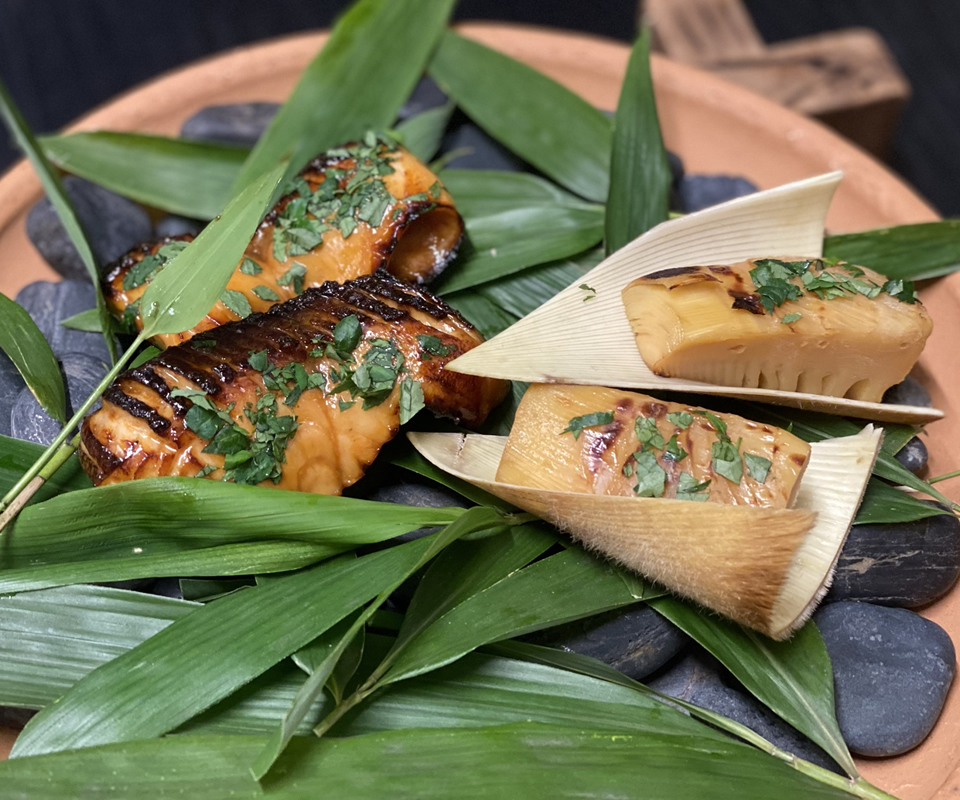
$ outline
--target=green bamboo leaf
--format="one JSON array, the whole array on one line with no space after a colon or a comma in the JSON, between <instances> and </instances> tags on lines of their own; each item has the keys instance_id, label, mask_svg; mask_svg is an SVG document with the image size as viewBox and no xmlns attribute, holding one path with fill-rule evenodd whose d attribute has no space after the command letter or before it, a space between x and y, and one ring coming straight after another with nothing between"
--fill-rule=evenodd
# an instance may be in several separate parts
<instances>
[{"instance_id":1,"label":"green bamboo leaf","mask_svg":"<svg viewBox=\"0 0 960 800\"><path fill-rule=\"evenodd\" d=\"M48 158L64 171L80 176L143 204L186 216L209 220L221 212L230 196L230 191L248 154L248 149L158 136L108 131L98 131L40 138L40 142Z\"/></svg>"},{"instance_id":2,"label":"green bamboo leaf","mask_svg":"<svg viewBox=\"0 0 960 800\"><path fill-rule=\"evenodd\" d=\"M321 51L306 68L296 86L252 151L234 185L238 191L284 158L290 158L288 175L294 174L318 153L364 135L365 131L385 129L390 126L421 75L452 10L455 0L361 0L351 6L336 24Z\"/></svg>"},{"instance_id":3,"label":"green bamboo leaf","mask_svg":"<svg viewBox=\"0 0 960 800\"><path fill-rule=\"evenodd\" d=\"M30 129L4 83L0 79L0 115L18 147L30 161L45 192L87 271L95 288L96 305L100 318L106 344L112 359L116 359L116 342L112 334L111 321L100 286L100 276L95 257L71 202L56 171L48 161L41 146Z\"/></svg>"},{"instance_id":4,"label":"green bamboo leaf","mask_svg":"<svg viewBox=\"0 0 960 800\"><path fill-rule=\"evenodd\" d=\"M483 800L507 796L529 798L602 798L635 796L640 786L647 797L738 799L748 796L803 800L832 800L850 797L842 789L823 785L782 763L734 740L649 733L638 734L525 723L475 730L406 730L334 740L296 739L280 761L265 793L279 799L323 796L373 800L401 797ZM260 746L258 738L243 736L177 736L11 760L0 764L0 780L9 796L63 800L96 795L103 798L156 797L202 797L206 800L243 800L263 796L245 768Z\"/></svg>"},{"instance_id":5,"label":"green bamboo leaf","mask_svg":"<svg viewBox=\"0 0 960 800\"><path fill-rule=\"evenodd\" d=\"M38 459L45 449L40 445L0 435L0 495L7 492L33 463ZM93 487L79 463L79 459L74 455L53 475L49 478L31 500L31 504L36 504L62 493ZM9 546L8 540L4 545Z\"/></svg>"},{"instance_id":6,"label":"green bamboo leaf","mask_svg":"<svg viewBox=\"0 0 960 800\"><path fill-rule=\"evenodd\" d=\"M445 613L411 642L381 679L382 686L438 668L483 645L634 603L638 600L622 580L614 568L580 549L571 549L535 563L474 595Z\"/></svg>"},{"instance_id":7,"label":"green bamboo leaf","mask_svg":"<svg viewBox=\"0 0 960 800\"><path fill-rule=\"evenodd\" d=\"M922 501L880 480L872 479L868 482L866 491L853 524L867 524L907 522L948 513L941 508Z\"/></svg>"},{"instance_id":8,"label":"green bamboo leaf","mask_svg":"<svg viewBox=\"0 0 960 800\"><path fill-rule=\"evenodd\" d=\"M424 111L405 120L396 126L395 131L404 146L415 156L423 162L428 162L435 156L439 149L448 123L455 107L453 103L448 103L442 106Z\"/></svg>"},{"instance_id":9,"label":"green bamboo leaf","mask_svg":"<svg viewBox=\"0 0 960 800\"><path fill-rule=\"evenodd\" d=\"M0 349L9 357L40 404L49 415L62 423L66 421L66 398L60 366L54 354L39 328L26 311L18 304L0 293Z\"/></svg>"},{"instance_id":10,"label":"green bamboo leaf","mask_svg":"<svg viewBox=\"0 0 960 800\"><path fill-rule=\"evenodd\" d=\"M60 325L68 329L98 333L102 332L99 314L96 309L88 309L61 321Z\"/></svg>"},{"instance_id":11,"label":"green bamboo leaf","mask_svg":"<svg viewBox=\"0 0 960 800\"><path fill-rule=\"evenodd\" d=\"M667 218L672 176L661 134L650 70L650 30L645 28L632 49L615 117L605 235L606 254L616 251Z\"/></svg>"},{"instance_id":12,"label":"green bamboo leaf","mask_svg":"<svg viewBox=\"0 0 960 800\"><path fill-rule=\"evenodd\" d=\"M359 558L345 556L306 570L228 595L195 610L131 650L88 674L57 702L34 717L17 740L13 754L21 756L164 735L301 648L369 600L417 562L432 545L431 536Z\"/></svg>"},{"instance_id":13,"label":"green bamboo leaf","mask_svg":"<svg viewBox=\"0 0 960 800\"><path fill-rule=\"evenodd\" d=\"M858 777L858 771L840 733L836 718L833 675L830 659L816 626L808 622L787 641L776 641L704 612L673 597L662 597L649 601L651 606L717 657L749 691L775 713L819 745L853 778Z\"/></svg>"},{"instance_id":14,"label":"green bamboo leaf","mask_svg":"<svg viewBox=\"0 0 960 800\"><path fill-rule=\"evenodd\" d=\"M829 236L824 239L824 256L839 259L871 268L893 279L921 280L945 275L960 269L960 220L941 221L877 229L859 233Z\"/></svg>"},{"instance_id":15,"label":"green bamboo leaf","mask_svg":"<svg viewBox=\"0 0 960 800\"><path fill-rule=\"evenodd\" d=\"M158 348L151 346L147 346L131 361L128 369L134 369L142 365L153 358L161 352Z\"/></svg>"},{"instance_id":16,"label":"green bamboo leaf","mask_svg":"<svg viewBox=\"0 0 960 800\"><path fill-rule=\"evenodd\" d=\"M477 219L496 215L504 211L534 207L582 209L596 209L596 204L587 202L552 183L532 174L491 170L473 170L445 169L440 176L444 184L455 200L459 211L467 219Z\"/></svg>"},{"instance_id":17,"label":"green bamboo leaf","mask_svg":"<svg viewBox=\"0 0 960 800\"><path fill-rule=\"evenodd\" d=\"M143 338L161 334L177 333L193 328L210 310L219 298L270 204L273 193L282 176L285 165L281 164L248 185L227 206L222 215L207 226L194 241L167 263L148 286L140 302Z\"/></svg>"},{"instance_id":18,"label":"green bamboo leaf","mask_svg":"<svg viewBox=\"0 0 960 800\"><path fill-rule=\"evenodd\" d=\"M293 654L292 659L307 675L311 675L319 669L323 663L334 650L342 637L361 614L358 612L349 616L302 649ZM337 664L328 681L327 686L337 703L342 699L344 685L355 673L364 652L364 639L363 630L346 649Z\"/></svg>"},{"instance_id":19,"label":"green bamboo leaf","mask_svg":"<svg viewBox=\"0 0 960 800\"><path fill-rule=\"evenodd\" d=\"M0 594L72 583L112 581L146 577L201 575L231 575L282 571L302 567L364 544L380 542L419 527L449 524L459 518L465 510L390 506L390 514L384 514L382 503L188 478L165 478L138 480L72 492L23 510L0 552Z\"/></svg>"},{"instance_id":20,"label":"green bamboo leaf","mask_svg":"<svg viewBox=\"0 0 960 800\"><path fill-rule=\"evenodd\" d=\"M599 203L605 202L608 194L612 134L610 120L577 95L533 69L491 49L448 31L443 37L429 68L430 74L444 90L484 130L553 180L584 197Z\"/></svg>"}]
</instances>

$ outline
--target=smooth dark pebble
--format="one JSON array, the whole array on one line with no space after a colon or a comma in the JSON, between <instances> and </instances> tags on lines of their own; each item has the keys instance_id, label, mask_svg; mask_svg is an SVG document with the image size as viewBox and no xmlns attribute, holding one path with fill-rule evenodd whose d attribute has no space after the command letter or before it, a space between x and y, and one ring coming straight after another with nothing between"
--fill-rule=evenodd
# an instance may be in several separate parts
<instances>
[{"instance_id":1,"label":"smooth dark pebble","mask_svg":"<svg viewBox=\"0 0 960 800\"><path fill-rule=\"evenodd\" d=\"M947 593L960 575L960 520L952 514L945 514L914 521L899 523L853 525L841 552L828 600L862 600L889 606L918 607L932 602Z\"/></svg>"},{"instance_id":2,"label":"smooth dark pebble","mask_svg":"<svg viewBox=\"0 0 960 800\"><path fill-rule=\"evenodd\" d=\"M682 161L678 155L668 150L667 156L672 178L671 184L669 205L671 210L676 211L682 211L683 209L680 194L680 185L684 175L684 166Z\"/></svg>"},{"instance_id":3,"label":"smooth dark pebble","mask_svg":"<svg viewBox=\"0 0 960 800\"><path fill-rule=\"evenodd\" d=\"M73 204L99 264L104 266L116 260L137 244L152 237L152 224L145 210L135 203L95 184L72 175L64 179L64 187ZM28 237L50 266L65 278L90 280L81 259L48 199L44 196L28 213L26 228Z\"/></svg>"},{"instance_id":4,"label":"smooth dark pebble","mask_svg":"<svg viewBox=\"0 0 960 800\"><path fill-rule=\"evenodd\" d=\"M37 712L37 710L18 707L4 706L0 706L0 727L18 730L23 728Z\"/></svg>"},{"instance_id":5,"label":"smooth dark pebble","mask_svg":"<svg viewBox=\"0 0 960 800\"><path fill-rule=\"evenodd\" d=\"M863 603L844 601L823 606L814 617L833 664L838 722L843 736L850 750L859 755L876 757L897 755L913 749L930 733L940 714L955 672L955 650L949 636L941 627L911 611Z\"/></svg>"},{"instance_id":6,"label":"smooth dark pebble","mask_svg":"<svg viewBox=\"0 0 960 800\"><path fill-rule=\"evenodd\" d=\"M922 440L918 437L912 437L895 456L896 460L909 471L915 474L920 475L926 467L928 458L928 452L926 447Z\"/></svg>"},{"instance_id":7,"label":"smooth dark pebble","mask_svg":"<svg viewBox=\"0 0 960 800\"><path fill-rule=\"evenodd\" d=\"M883 403L914 406L931 407L932 401L928 392L921 384L909 375L902 382L891 387L885 392L882 398Z\"/></svg>"},{"instance_id":8,"label":"smooth dark pebble","mask_svg":"<svg viewBox=\"0 0 960 800\"><path fill-rule=\"evenodd\" d=\"M747 179L737 176L689 174L680 178L678 191L681 208L685 213L692 213L758 191L758 187Z\"/></svg>"},{"instance_id":9,"label":"smooth dark pebble","mask_svg":"<svg viewBox=\"0 0 960 800\"><path fill-rule=\"evenodd\" d=\"M94 308L96 303L94 286L89 281L65 280L58 282L34 282L23 288L15 299L30 315L47 340L56 355L61 356L67 353L85 353L105 361L110 358L102 334L75 330L63 326L61 322L77 314Z\"/></svg>"},{"instance_id":10,"label":"smooth dark pebble","mask_svg":"<svg viewBox=\"0 0 960 800\"><path fill-rule=\"evenodd\" d=\"M280 107L278 103L266 102L251 102L232 104L208 106L195 113L184 122L180 132L181 137L187 139L237 145L253 146L267 128Z\"/></svg>"},{"instance_id":11,"label":"smooth dark pebble","mask_svg":"<svg viewBox=\"0 0 960 800\"><path fill-rule=\"evenodd\" d=\"M49 445L61 430L62 424L47 415L29 389L24 388L18 396L11 413L11 432L14 437L44 445ZM108 370L107 364L102 360L83 353L65 353L61 359L62 370L66 380L68 407L68 416L94 391Z\"/></svg>"},{"instance_id":12,"label":"smooth dark pebble","mask_svg":"<svg viewBox=\"0 0 960 800\"><path fill-rule=\"evenodd\" d=\"M839 772L839 767L820 747L770 711L745 690L733 676L709 653L697 646L692 651L657 674L647 685L659 692L715 712L744 725L762 736L783 750L828 769Z\"/></svg>"},{"instance_id":13,"label":"smooth dark pebble","mask_svg":"<svg viewBox=\"0 0 960 800\"><path fill-rule=\"evenodd\" d=\"M447 103L448 98L436 83L426 74L419 81L408 99L398 112L397 121L399 122L428 110L440 107Z\"/></svg>"},{"instance_id":14,"label":"smooth dark pebble","mask_svg":"<svg viewBox=\"0 0 960 800\"><path fill-rule=\"evenodd\" d=\"M444 488L430 485L407 482L380 486L369 496L369 500L419 507L432 507L436 508L451 507L467 508L471 504L460 495ZM438 527L425 527L401 534L393 539L394 542L406 542L421 538L437 531Z\"/></svg>"},{"instance_id":15,"label":"smooth dark pebble","mask_svg":"<svg viewBox=\"0 0 960 800\"><path fill-rule=\"evenodd\" d=\"M155 226L155 234L156 238L173 237L188 234L196 235L203 229L204 224L200 221L183 217L176 215L167 215L158 220Z\"/></svg>"},{"instance_id":16,"label":"smooth dark pebble","mask_svg":"<svg viewBox=\"0 0 960 800\"><path fill-rule=\"evenodd\" d=\"M461 155L451 159L447 164L449 168L512 171L524 171L527 167L526 163L474 124L455 114L452 124L455 127L449 128L442 141L440 157L455 151L462 151Z\"/></svg>"},{"instance_id":17,"label":"smooth dark pebble","mask_svg":"<svg viewBox=\"0 0 960 800\"><path fill-rule=\"evenodd\" d=\"M153 580L148 589L143 590L155 595L176 599L184 599L179 578L173 577L164 577Z\"/></svg>"},{"instance_id":18,"label":"smooth dark pebble","mask_svg":"<svg viewBox=\"0 0 960 800\"><path fill-rule=\"evenodd\" d=\"M25 383L11 360L0 351L0 435L11 436L11 413L18 397L25 387Z\"/></svg>"},{"instance_id":19,"label":"smooth dark pebble","mask_svg":"<svg viewBox=\"0 0 960 800\"><path fill-rule=\"evenodd\" d=\"M633 679L640 680L661 667L680 652L690 640L683 632L648 606L641 605L630 609L612 611L545 630L528 637L529 641L598 659Z\"/></svg>"}]
</instances>

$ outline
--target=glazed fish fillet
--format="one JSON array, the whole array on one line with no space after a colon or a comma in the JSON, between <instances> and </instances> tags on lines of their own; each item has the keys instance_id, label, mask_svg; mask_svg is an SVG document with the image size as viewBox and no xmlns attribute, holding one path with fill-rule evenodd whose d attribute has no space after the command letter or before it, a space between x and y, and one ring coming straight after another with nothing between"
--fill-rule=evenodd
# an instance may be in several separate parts
<instances>
[{"instance_id":1,"label":"glazed fish fillet","mask_svg":"<svg viewBox=\"0 0 960 800\"><path fill-rule=\"evenodd\" d=\"M495 478L500 482L551 490L616 496L655 497L782 509L791 506L810 455L810 445L787 431L730 414L710 412L700 407L662 401L642 394L602 387L540 384L529 387L520 404Z\"/></svg>"},{"instance_id":2,"label":"glazed fish fillet","mask_svg":"<svg viewBox=\"0 0 960 800\"><path fill-rule=\"evenodd\" d=\"M914 294L909 282L891 281L871 270L844 263L832 264L819 259L762 258L725 266L695 266L664 270L635 280L623 290L623 302L642 358L654 373L722 385L796 391L879 403L886 389L904 379L916 362L932 329L931 319Z\"/></svg>"},{"instance_id":3,"label":"glazed fish fillet","mask_svg":"<svg viewBox=\"0 0 960 800\"><path fill-rule=\"evenodd\" d=\"M141 366L122 374L104 394L102 408L84 420L79 454L85 470L97 486L137 478L173 475L194 476L335 495L359 479L385 443L395 436L401 422L422 407L465 424L479 424L506 394L506 382L457 374L443 369L446 363L482 342L482 336L456 312L425 291L380 271L345 283L327 282L269 310L195 336L190 342L170 348Z\"/></svg>"},{"instance_id":4,"label":"glazed fish fillet","mask_svg":"<svg viewBox=\"0 0 960 800\"><path fill-rule=\"evenodd\" d=\"M202 321L189 331L155 337L155 343L165 348L187 340L195 334L260 311L328 281L344 282L383 267L404 281L421 284L438 275L455 255L463 233L463 223L449 194L429 168L403 148L374 138L334 149L316 158L304 169L260 225L221 298ZM105 297L112 314L141 328L138 303L153 275L193 239L190 235L141 244L117 261L106 273Z\"/></svg>"}]
</instances>

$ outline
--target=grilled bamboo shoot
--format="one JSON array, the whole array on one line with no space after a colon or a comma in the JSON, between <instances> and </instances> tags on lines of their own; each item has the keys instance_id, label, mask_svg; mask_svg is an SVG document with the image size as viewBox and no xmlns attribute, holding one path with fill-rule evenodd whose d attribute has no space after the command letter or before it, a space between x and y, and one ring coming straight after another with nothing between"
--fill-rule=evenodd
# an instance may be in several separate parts
<instances>
[{"instance_id":1,"label":"grilled bamboo shoot","mask_svg":"<svg viewBox=\"0 0 960 800\"><path fill-rule=\"evenodd\" d=\"M724 385L809 393L879 403L885 390L904 379L918 358L932 329L930 317L904 281L890 281L870 270L845 264L829 265L818 259L766 259L753 259L728 266L699 266L663 270L634 280L623 291L624 306L643 360L656 374Z\"/></svg>"}]
</instances>

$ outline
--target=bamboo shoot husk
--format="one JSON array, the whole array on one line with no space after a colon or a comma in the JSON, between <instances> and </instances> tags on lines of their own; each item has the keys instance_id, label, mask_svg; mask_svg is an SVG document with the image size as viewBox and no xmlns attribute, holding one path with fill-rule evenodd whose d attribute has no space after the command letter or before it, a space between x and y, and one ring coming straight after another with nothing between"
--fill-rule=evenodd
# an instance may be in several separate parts
<instances>
[{"instance_id":1,"label":"bamboo shoot husk","mask_svg":"<svg viewBox=\"0 0 960 800\"><path fill-rule=\"evenodd\" d=\"M860 502L880 445L881 431L869 425L858 435L814 443L794 508L779 510L655 498L618 497L545 490L496 482L495 478L507 437L438 433L408 433L417 450L436 466L554 524L585 545L724 616L776 639L785 639L808 618L828 588L839 553Z\"/></svg>"},{"instance_id":2,"label":"bamboo shoot husk","mask_svg":"<svg viewBox=\"0 0 960 800\"><path fill-rule=\"evenodd\" d=\"M492 339L451 362L447 368L457 372L537 383L570 383L727 396L880 421L918 424L941 419L942 411L929 408L867 402L807 393L727 386L656 375L641 358L622 304L621 290L634 279L659 270L701 264L730 264L750 258L788 253L806 257L821 257L825 215L842 173L835 172L757 193L659 225L613 254L546 303Z\"/></svg>"}]
</instances>

